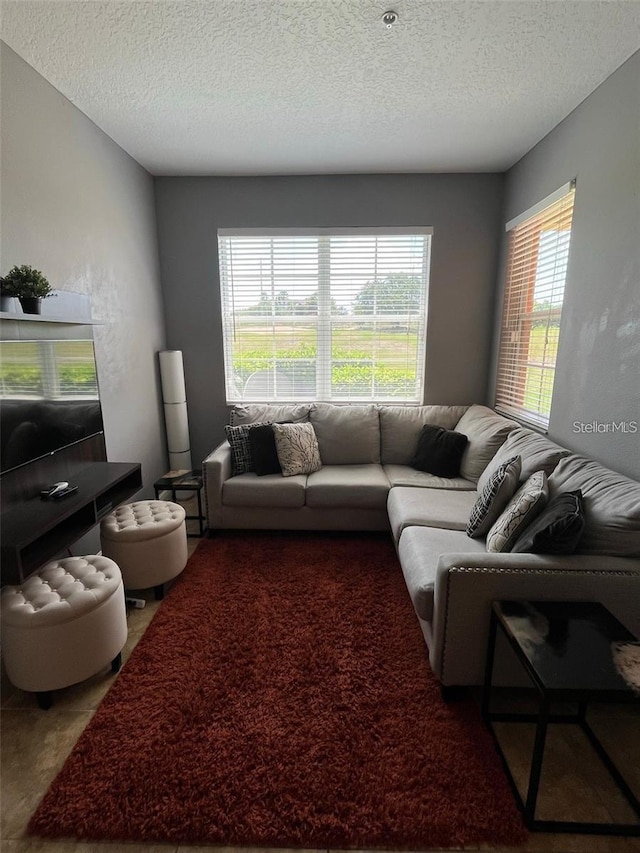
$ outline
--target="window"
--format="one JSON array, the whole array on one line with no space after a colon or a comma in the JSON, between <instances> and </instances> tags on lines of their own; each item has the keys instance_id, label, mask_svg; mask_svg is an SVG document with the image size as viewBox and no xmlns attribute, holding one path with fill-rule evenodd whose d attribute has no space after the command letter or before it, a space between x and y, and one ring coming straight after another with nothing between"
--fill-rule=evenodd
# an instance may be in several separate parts
<instances>
[{"instance_id":1,"label":"window","mask_svg":"<svg viewBox=\"0 0 640 853\"><path fill-rule=\"evenodd\" d=\"M533 425L544 427L548 426L552 397L565 283L569 253L575 186L572 182L507 224L508 238L508 254L498 362L495 405L498 410Z\"/></svg>"},{"instance_id":2,"label":"window","mask_svg":"<svg viewBox=\"0 0 640 853\"><path fill-rule=\"evenodd\" d=\"M424 381L426 314L431 228L349 229L219 230L218 235L227 401L293 401L374 402L421 403Z\"/></svg>"}]
</instances>

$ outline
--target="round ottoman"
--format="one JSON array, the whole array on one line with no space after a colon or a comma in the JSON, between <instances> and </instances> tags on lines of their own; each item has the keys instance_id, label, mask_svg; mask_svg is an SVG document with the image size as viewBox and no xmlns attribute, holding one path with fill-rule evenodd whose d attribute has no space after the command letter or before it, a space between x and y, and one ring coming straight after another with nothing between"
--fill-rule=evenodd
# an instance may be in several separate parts
<instances>
[{"instance_id":1,"label":"round ottoman","mask_svg":"<svg viewBox=\"0 0 640 853\"><path fill-rule=\"evenodd\" d=\"M1 603L2 629L2 651L9 679L17 688L36 693L40 707L45 709L51 706L51 691L77 683L95 674L110 663L115 673L120 668L121 652L127 637L127 622L123 582L119 568L113 561L102 555L60 559L49 563L18 586L7 586L2 591Z\"/></svg>"},{"instance_id":2,"label":"round ottoman","mask_svg":"<svg viewBox=\"0 0 640 853\"><path fill-rule=\"evenodd\" d=\"M187 561L187 539L184 507L170 501L144 500L120 506L102 520L100 530L102 553L117 563L122 573L124 584L127 589L146 589L154 586L157 600L163 597L163 584L175 577L182 571Z\"/></svg>"}]
</instances>

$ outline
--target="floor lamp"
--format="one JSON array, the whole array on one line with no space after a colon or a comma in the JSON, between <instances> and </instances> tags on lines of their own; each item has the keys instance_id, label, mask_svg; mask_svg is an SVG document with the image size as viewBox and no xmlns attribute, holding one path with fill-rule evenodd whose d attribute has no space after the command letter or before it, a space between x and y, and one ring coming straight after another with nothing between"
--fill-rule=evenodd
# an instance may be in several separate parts
<instances>
[{"instance_id":1,"label":"floor lamp","mask_svg":"<svg viewBox=\"0 0 640 853\"><path fill-rule=\"evenodd\" d=\"M192 468L188 421L182 352L178 350L159 351L159 358L169 461L171 471L180 470L189 472Z\"/></svg>"}]
</instances>

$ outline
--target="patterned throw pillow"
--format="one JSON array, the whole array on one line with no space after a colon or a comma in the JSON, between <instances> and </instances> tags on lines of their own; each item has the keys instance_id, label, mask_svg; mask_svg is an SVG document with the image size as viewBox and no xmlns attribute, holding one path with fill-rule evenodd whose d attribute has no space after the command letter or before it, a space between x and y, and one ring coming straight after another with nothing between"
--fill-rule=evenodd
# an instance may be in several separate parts
<instances>
[{"instance_id":1,"label":"patterned throw pillow","mask_svg":"<svg viewBox=\"0 0 640 853\"><path fill-rule=\"evenodd\" d=\"M506 461L496 470L480 493L471 512L466 531L471 538L477 538L487 533L490 528L504 509L516 490L521 470L521 459L519 455Z\"/></svg>"},{"instance_id":2,"label":"patterned throw pillow","mask_svg":"<svg viewBox=\"0 0 640 853\"><path fill-rule=\"evenodd\" d=\"M284 424L274 424L273 429L278 457L282 470L283 476L293 476L297 474L307 474L319 470L322 466L316 435L312 423Z\"/></svg>"},{"instance_id":3,"label":"patterned throw pillow","mask_svg":"<svg viewBox=\"0 0 640 853\"><path fill-rule=\"evenodd\" d=\"M232 473L233 476L254 471L254 461L249 438L249 432L253 429L257 427L268 425L264 423L257 423L237 426L225 426L225 433L231 449Z\"/></svg>"},{"instance_id":4,"label":"patterned throw pillow","mask_svg":"<svg viewBox=\"0 0 640 853\"><path fill-rule=\"evenodd\" d=\"M518 538L542 510L548 501L549 491L545 471L537 471L521 486L487 534L486 549L490 552L509 552Z\"/></svg>"}]
</instances>

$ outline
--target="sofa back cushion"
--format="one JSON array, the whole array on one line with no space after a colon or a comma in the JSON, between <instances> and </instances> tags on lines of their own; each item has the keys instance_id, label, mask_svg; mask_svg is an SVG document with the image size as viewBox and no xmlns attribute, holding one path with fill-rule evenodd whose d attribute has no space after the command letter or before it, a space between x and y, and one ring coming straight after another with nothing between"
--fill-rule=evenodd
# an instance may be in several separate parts
<instances>
[{"instance_id":1,"label":"sofa back cushion","mask_svg":"<svg viewBox=\"0 0 640 853\"><path fill-rule=\"evenodd\" d=\"M430 425L450 430L456 425L468 407L464 406L449 406L433 405L416 407L402 406L380 406L379 411L380 427L381 459L383 464L396 464L407 465L415 454L423 425Z\"/></svg>"},{"instance_id":2,"label":"sofa back cushion","mask_svg":"<svg viewBox=\"0 0 640 853\"><path fill-rule=\"evenodd\" d=\"M526 481L535 471L542 471L549 477L561 458L570 455L570 451L555 444L542 435L522 427L512 430L478 479L478 492L482 489L495 470L506 460L516 455L520 456L522 461L521 482Z\"/></svg>"},{"instance_id":3,"label":"sofa back cushion","mask_svg":"<svg viewBox=\"0 0 640 853\"><path fill-rule=\"evenodd\" d=\"M380 435L378 411L376 405L355 406L340 406L324 403L315 403L311 409L310 420L315 430L323 465L344 464L380 463Z\"/></svg>"},{"instance_id":4,"label":"sofa back cushion","mask_svg":"<svg viewBox=\"0 0 640 853\"><path fill-rule=\"evenodd\" d=\"M581 490L584 502L585 526L577 547L579 553L621 556L640 556L640 483L615 472L588 458L575 454L571 454L559 461L549 480L550 498L562 492Z\"/></svg>"},{"instance_id":5,"label":"sofa back cushion","mask_svg":"<svg viewBox=\"0 0 640 853\"><path fill-rule=\"evenodd\" d=\"M518 427L517 423L503 417L487 407L479 405L471 405L462 416L455 427L455 431L463 433L468 436L468 444L463 455L459 474L466 479L472 480L477 482L480 476L505 441L510 432ZM508 458L520 454L512 453Z\"/></svg>"},{"instance_id":6,"label":"sofa back cushion","mask_svg":"<svg viewBox=\"0 0 640 853\"><path fill-rule=\"evenodd\" d=\"M230 426L237 426L250 423L284 422L288 421L296 423L308 421L312 404L297 404L293 405L261 404L260 403L234 406L230 414Z\"/></svg>"}]
</instances>

